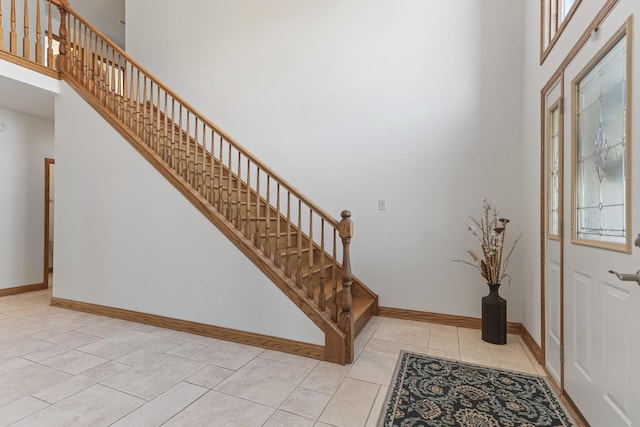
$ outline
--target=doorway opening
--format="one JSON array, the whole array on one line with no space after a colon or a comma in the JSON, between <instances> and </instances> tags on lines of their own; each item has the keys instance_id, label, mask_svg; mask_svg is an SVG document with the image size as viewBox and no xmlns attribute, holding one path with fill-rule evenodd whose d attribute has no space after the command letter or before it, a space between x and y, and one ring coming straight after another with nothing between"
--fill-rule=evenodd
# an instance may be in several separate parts
<instances>
[{"instance_id":1,"label":"doorway opening","mask_svg":"<svg viewBox=\"0 0 640 427\"><path fill-rule=\"evenodd\" d=\"M54 171L55 160L51 158L45 158L45 167L44 176L45 180L44 187L44 245L43 282L46 288L51 288L53 284L52 278L53 274L54 236L54 208L55 186L55 169Z\"/></svg>"}]
</instances>

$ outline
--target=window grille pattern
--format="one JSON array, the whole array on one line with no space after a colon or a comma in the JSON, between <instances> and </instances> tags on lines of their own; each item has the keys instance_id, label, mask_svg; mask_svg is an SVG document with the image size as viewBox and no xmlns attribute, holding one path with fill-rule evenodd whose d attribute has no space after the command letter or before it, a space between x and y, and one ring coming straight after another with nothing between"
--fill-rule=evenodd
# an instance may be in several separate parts
<instances>
[{"instance_id":1,"label":"window grille pattern","mask_svg":"<svg viewBox=\"0 0 640 427\"><path fill-rule=\"evenodd\" d=\"M627 152L626 129L626 35L577 83L577 93L576 196L576 238L617 243L626 243L626 191L627 179L626 160Z\"/></svg>"},{"instance_id":2,"label":"window grille pattern","mask_svg":"<svg viewBox=\"0 0 640 427\"><path fill-rule=\"evenodd\" d=\"M560 153L560 108L555 108L550 114L549 153L549 219L548 234L554 236L559 236L560 232L559 228L560 216Z\"/></svg>"}]
</instances>

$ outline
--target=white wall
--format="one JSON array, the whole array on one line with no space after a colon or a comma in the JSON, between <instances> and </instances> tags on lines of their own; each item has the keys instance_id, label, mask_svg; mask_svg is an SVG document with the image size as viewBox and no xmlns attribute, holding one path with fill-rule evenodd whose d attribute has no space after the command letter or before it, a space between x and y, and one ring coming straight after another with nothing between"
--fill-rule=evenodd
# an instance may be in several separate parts
<instances>
[{"instance_id":1,"label":"white wall","mask_svg":"<svg viewBox=\"0 0 640 427\"><path fill-rule=\"evenodd\" d=\"M485 195L513 220L511 237L523 230L525 241L538 235L538 229L525 223L521 206L523 147L521 140L523 2L509 0L457 1L391 0L273 0L204 1L139 0L126 2L126 46L133 56L322 207L337 217L342 209L351 208L355 225L352 266L355 274L380 295L380 305L480 317L480 297L488 292L478 272L452 261L477 246L466 233L467 215L478 215ZM520 247L511 266L512 284L501 291L509 300L508 320L523 321L523 251ZM377 199L387 199L387 211L377 211ZM155 10L151 21L148 11Z\"/></svg>"},{"instance_id":2,"label":"white wall","mask_svg":"<svg viewBox=\"0 0 640 427\"><path fill-rule=\"evenodd\" d=\"M43 283L44 179L44 158L54 156L54 122L18 112L0 108L0 289Z\"/></svg>"},{"instance_id":3,"label":"white wall","mask_svg":"<svg viewBox=\"0 0 640 427\"><path fill-rule=\"evenodd\" d=\"M292 303L203 216L112 128L67 85L62 82L61 95L56 100L56 188L55 221L56 234L54 267L55 281L53 293L56 297L121 308L324 345L324 334Z\"/></svg>"}]
</instances>

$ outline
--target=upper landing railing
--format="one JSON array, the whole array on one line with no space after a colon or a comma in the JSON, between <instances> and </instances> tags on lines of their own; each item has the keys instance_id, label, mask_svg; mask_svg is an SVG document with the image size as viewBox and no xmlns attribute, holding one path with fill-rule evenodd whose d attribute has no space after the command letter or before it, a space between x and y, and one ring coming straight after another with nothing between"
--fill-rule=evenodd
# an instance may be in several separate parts
<instances>
[{"instance_id":1,"label":"upper landing railing","mask_svg":"<svg viewBox=\"0 0 640 427\"><path fill-rule=\"evenodd\" d=\"M0 0L0 44L3 58L20 63L28 62L35 69L42 72L62 74L89 93L106 109L159 156L165 164L183 178L211 207L218 212L283 274L295 284L325 318L345 333L352 354L353 336L351 277L348 246L352 235L350 213L344 211L342 222L329 215L175 93L72 9L66 0Z\"/></svg>"}]
</instances>

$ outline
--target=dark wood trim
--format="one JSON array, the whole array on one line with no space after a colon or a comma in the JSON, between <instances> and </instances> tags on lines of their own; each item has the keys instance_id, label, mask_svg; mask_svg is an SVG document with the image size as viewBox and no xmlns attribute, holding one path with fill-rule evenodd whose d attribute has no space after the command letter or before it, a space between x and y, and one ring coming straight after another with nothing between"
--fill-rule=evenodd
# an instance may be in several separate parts
<instances>
[{"instance_id":1,"label":"dark wood trim","mask_svg":"<svg viewBox=\"0 0 640 427\"><path fill-rule=\"evenodd\" d=\"M14 287L2 289L0 289L0 297L30 292L35 291L42 290L47 288L44 283L40 283L36 284L26 285Z\"/></svg>"},{"instance_id":2,"label":"dark wood trim","mask_svg":"<svg viewBox=\"0 0 640 427\"><path fill-rule=\"evenodd\" d=\"M43 281L45 288L49 288L49 275L53 270L53 266L49 266L49 248L50 226L50 220L49 222L50 212L49 204L50 196L50 166L55 164L55 160L51 158L45 158L44 173L44 234L43 239L44 243L43 256Z\"/></svg>"},{"instance_id":3,"label":"dark wood trim","mask_svg":"<svg viewBox=\"0 0 640 427\"><path fill-rule=\"evenodd\" d=\"M521 336L523 341L534 357L538 363L542 366L544 366L544 359L542 349L531 335L524 325L522 325Z\"/></svg>"},{"instance_id":4,"label":"dark wood trim","mask_svg":"<svg viewBox=\"0 0 640 427\"><path fill-rule=\"evenodd\" d=\"M324 360L325 350L323 346L243 331L162 316L118 308L52 297L51 306L79 311L126 320L189 333L245 344L317 359Z\"/></svg>"},{"instance_id":5,"label":"dark wood trim","mask_svg":"<svg viewBox=\"0 0 640 427\"><path fill-rule=\"evenodd\" d=\"M26 59L21 57L2 50L0 50L0 60L4 60L45 75L60 80L60 73L56 70L54 70L45 66Z\"/></svg>"},{"instance_id":6,"label":"dark wood trim","mask_svg":"<svg viewBox=\"0 0 640 427\"><path fill-rule=\"evenodd\" d=\"M414 310L386 307L379 307L379 315L385 317L397 318L399 319L420 321L439 324L476 329L481 329L481 319L472 317L444 314L426 312ZM523 327L521 323L507 322L507 333L521 335Z\"/></svg>"}]
</instances>

